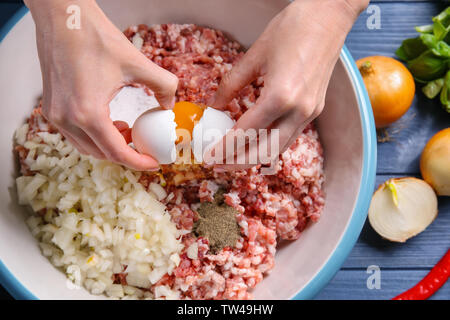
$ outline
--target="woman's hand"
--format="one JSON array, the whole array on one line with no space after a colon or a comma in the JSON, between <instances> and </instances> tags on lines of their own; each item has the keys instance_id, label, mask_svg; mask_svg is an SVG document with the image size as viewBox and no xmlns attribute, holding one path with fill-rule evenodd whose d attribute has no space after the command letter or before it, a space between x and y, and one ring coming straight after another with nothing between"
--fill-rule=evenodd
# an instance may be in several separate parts
<instances>
[{"instance_id":1,"label":"woman's hand","mask_svg":"<svg viewBox=\"0 0 450 320\"><path fill-rule=\"evenodd\" d=\"M173 106L178 80L176 76L153 63L134 47L122 33L107 18L93 0L68 1L64 0L25 0L26 4L30 9L36 24L37 44L41 66L44 91L42 101L43 115L82 153L114 161L136 170L149 170L158 168L158 162L149 156L140 154L128 146L124 138L109 117L109 103L121 87L133 83L142 83L152 89L161 105L169 108ZM65 25L69 14L65 12L70 4L75 4L80 7L81 29L70 29Z\"/></svg>"},{"instance_id":2,"label":"woman's hand","mask_svg":"<svg viewBox=\"0 0 450 320\"><path fill-rule=\"evenodd\" d=\"M223 110L242 88L260 76L264 78L264 87L256 104L243 114L236 124L234 129L261 129L266 128L279 129L279 151L283 152L296 140L307 124L319 115L324 107L325 95L330 78L347 34L358 16L368 3L368 0L297 0L288 6L273 19L259 38L225 78L221 82L211 106ZM242 154L243 150L238 150L235 154Z\"/></svg>"}]
</instances>

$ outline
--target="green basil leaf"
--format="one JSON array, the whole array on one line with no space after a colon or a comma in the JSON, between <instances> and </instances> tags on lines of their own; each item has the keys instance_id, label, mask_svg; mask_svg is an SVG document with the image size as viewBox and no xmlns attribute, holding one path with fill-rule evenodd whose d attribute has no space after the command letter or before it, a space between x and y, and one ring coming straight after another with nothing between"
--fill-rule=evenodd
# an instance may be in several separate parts
<instances>
[{"instance_id":1,"label":"green basil leaf","mask_svg":"<svg viewBox=\"0 0 450 320\"><path fill-rule=\"evenodd\" d=\"M433 33L433 24L428 24L430 25L416 26L415 29L418 33Z\"/></svg>"},{"instance_id":2,"label":"green basil leaf","mask_svg":"<svg viewBox=\"0 0 450 320\"><path fill-rule=\"evenodd\" d=\"M431 50L427 50L418 57L408 62L408 66L410 70L415 78L424 81L431 81L444 76L448 69L448 60L441 57L435 55Z\"/></svg>"},{"instance_id":3,"label":"green basil leaf","mask_svg":"<svg viewBox=\"0 0 450 320\"><path fill-rule=\"evenodd\" d=\"M445 26L443 25L441 21L435 21L433 25L433 33L438 40L438 41L444 39L447 34L447 30Z\"/></svg>"},{"instance_id":4,"label":"green basil leaf","mask_svg":"<svg viewBox=\"0 0 450 320\"><path fill-rule=\"evenodd\" d=\"M447 28L450 24L450 7L445 8L440 14L432 18L432 19L434 23L439 22L443 25L444 28Z\"/></svg>"},{"instance_id":5,"label":"green basil leaf","mask_svg":"<svg viewBox=\"0 0 450 320\"><path fill-rule=\"evenodd\" d=\"M449 98L450 84L450 70L446 75L444 81L444 85L441 91L440 98L441 103L446 111L450 113L450 102L448 98Z\"/></svg>"},{"instance_id":6,"label":"green basil leaf","mask_svg":"<svg viewBox=\"0 0 450 320\"><path fill-rule=\"evenodd\" d=\"M443 40L441 41L447 42L445 43L450 44L450 32L447 32L447 33Z\"/></svg>"},{"instance_id":7,"label":"green basil leaf","mask_svg":"<svg viewBox=\"0 0 450 320\"><path fill-rule=\"evenodd\" d=\"M437 56L438 56L446 58L450 58L450 46L446 43L443 41L439 41L436 46L432 49L432 52Z\"/></svg>"},{"instance_id":8,"label":"green basil leaf","mask_svg":"<svg viewBox=\"0 0 450 320\"><path fill-rule=\"evenodd\" d=\"M438 39L439 40L443 40L448 43L450 44L450 7L448 7L438 15L432 18L433 24L433 33Z\"/></svg>"},{"instance_id":9,"label":"green basil leaf","mask_svg":"<svg viewBox=\"0 0 450 320\"><path fill-rule=\"evenodd\" d=\"M403 41L401 46L397 49L396 54L401 60L407 61L412 60L418 57L428 49L429 48L425 45L420 37L416 37L418 38L413 38L407 39Z\"/></svg>"},{"instance_id":10,"label":"green basil leaf","mask_svg":"<svg viewBox=\"0 0 450 320\"><path fill-rule=\"evenodd\" d=\"M439 41L437 37L433 34L421 34L419 37L422 41L424 45L431 49L437 46L437 45Z\"/></svg>"},{"instance_id":11,"label":"green basil leaf","mask_svg":"<svg viewBox=\"0 0 450 320\"><path fill-rule=\"evenodd\" d=\"M428 82L422 89L423 92L427 98L432 99L436 97L441 91L444 85L444 78L439 78L439 79L432 81Z\"/></svg>"}]
</instances>

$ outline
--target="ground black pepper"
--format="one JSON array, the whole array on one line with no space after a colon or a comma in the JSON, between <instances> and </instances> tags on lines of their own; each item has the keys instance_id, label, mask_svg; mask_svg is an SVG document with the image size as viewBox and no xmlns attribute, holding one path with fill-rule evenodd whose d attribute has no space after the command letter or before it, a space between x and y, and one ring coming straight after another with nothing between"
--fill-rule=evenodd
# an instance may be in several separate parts
<instances>
[{"instance_id":1,"label":"ground black pepper","mask_svg":"<svg viewBox=\"0 0 450 320\"><path fill-rule=\"evenodd\" d=\"M236 215L239 211L224 203L223 190L219 189L214 198L214 202L206 202L202 203L197 211L199 215L199 219L195 223L193 228L194 232L197 236L206 238L208 239L211 253L216 254L225 247L234 247L241 236L240 232L240 228L236 220Z\"/></svg>"}]
</instances>

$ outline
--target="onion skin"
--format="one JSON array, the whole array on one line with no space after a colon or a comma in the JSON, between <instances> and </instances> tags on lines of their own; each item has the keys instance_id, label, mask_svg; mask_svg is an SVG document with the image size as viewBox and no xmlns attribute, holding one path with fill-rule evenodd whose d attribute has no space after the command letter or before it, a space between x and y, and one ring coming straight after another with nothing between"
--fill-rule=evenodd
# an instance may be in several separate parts
<instances>
[{"instance_id":1,"label":"onion skin","mask_svg":"<svg viewBox=\"0 0 450 320\"><path fill-rule=\"evenodd\" d=\"M395 242L404 242L410 238L420 233L428 227L436 217L438 212L438 208L437 197L432 187L423 180L411 177L405 177L407 178L391 179L382 184L373 195L369 210L368 218L372 227L379 235L388 240ZM391 189L395 187L395 192Z\"/></svg>"},{"instance_id":2,"label":"onion skin","mask_svg":"<svg viewBox=\"0 0 450 320\"><path fill-rule=\"evenodd\" d=\"M371 102L375 120L376 127L381 128L385 127L394 122L404 115L411 106L415 92L415 86L414 79L409 70L400 62L390 57L378 56L371 56L355 61L362 75Z\"/></svg>"},{"instance_id":3,"label":"onion skin","mask_svg":"<svg viewBox=\"0 0 450 320\"><path fill-rule=\"evenodd\" d=\"M450 128L448 128L440 131L431 138L426 145L422 153L420 161L420 168L422 176L426 182L430 184L435 190L438 195L443 196L450 196Z\"/></svg>"}]
</instances>

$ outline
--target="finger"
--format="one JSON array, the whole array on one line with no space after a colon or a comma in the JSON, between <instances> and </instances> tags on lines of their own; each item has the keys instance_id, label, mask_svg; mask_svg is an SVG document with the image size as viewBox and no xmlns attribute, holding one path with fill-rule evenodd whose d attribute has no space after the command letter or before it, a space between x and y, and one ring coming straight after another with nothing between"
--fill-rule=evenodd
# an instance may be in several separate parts
<instances>
[{"instance_id":1,"label":"finger","mask_svg":"<svg viewBox=\"0 0 450 320\"><path fill-rule=\"evenodd\" d=\"M89 136L106 156L110 160L124 165L130 168L143 171L148 170L157 170L159 166L158 162L150 156L141 154L137 152L127 144L124 138L114 125L108 116L100 120L97 125L83 128Z\"/></svg>"},{"instance_id":2,"label":"finger","mask_svg":"<svg viewBox=\"0 0 450 320\"><path fill-rule=\"evenodd\" d=\"M256 49L252 47L233 67L222 79L218 89L214 97L209 104L215 108L223 110L230 101L237 95L240 90L250 83L260 75L259 65L256 53L254 53Z\"/></svg>"},{"instance_id":3,"label":"finger","mask_svg":"<svg viewBox=\"0 0 450 320\"><path fill-rule=\"evenodd\" d=\"M227 148L227 141L234 141L234 135L244 134L247 135L248 144L257 137L259 129L263 129L267 128L282 115L284 111L280 108L276 108L275 100L273 98L266 96L264 92L257 101L257 103L244 113L239 119L232 130L229 131L222 140L218 143L205 154L205 162L210 164L212 163L216 163L216 161L225 159L225 163L236 156L236 154L245 153L244 146L237 146L237 150ZM216 155L218 148L222 149L221 155L223 155L222 159L217 159Z\"/></svg>"},{"instance_id":4,"label":"finger","mask_svg":"<svg viewBox=\"0 0 450 320\"><path fill-rule=\"evenodd\" d=\"M310 121L310 118L306 121L294 110L287 113L272 123L272 124L266 133L262 135L259 131L258 140L254 142L250 142L236 151L236 153L226 158L224 164L217 165L217 167L227 170L243 170L262 163L266 165L273 162L283 152L291 145L291 141L296 139Z\"/></svg>"},{"instance_id":5,"label":"finger","mask_svg":"<svg viewBox=\"0 0 450 320\"><path fill-rule=\"evenodd\" d=\"M309 120L303 121L299 117L296 119L292 116L293 117L280 120L276 125L279 130L280 134L279 145L279 154L281 154L287 150L294 142L303 131L304 129L310 121Z\"/></svg>"},{"instance_id":6,"label":"finger","mask_svg":"<svg viewBox=\"0 0 450 320\"><path fill-rule=\"evenodd\" d=\"M284 144L289 137L293 129L283 126L283 128L273 127L264 132L260 132L257 141L251 142L244 147L243 149L238 151L234 156L233 162L228 158L226 159L224 164L215 166L227 171L244 170L260 164L267 165L275 164L274 161L278 159L280 153L279 150L281 144ZM278 124L284 125L283 121L277 121Z\"/></svg>"},{"instance_id":7,"label":"finger","mask_svg":"<svg viewBox=\"0 0 450 320\"><path fill-rule=\"evenodd\" d=\"M280 154L282 153L292 146L294 143L303 132L307 125L313 121L319 116L322 111L324 107L324 101L321 102L314 110L310 117L309 117L301 123L292 135L287 141L284 145L279 145L281 146L280 150ZM299 122L300 124L300 119Z\"/></svg>"},{"instance_id":8,"label":"finger","mask_svg":"<svg viewBox=\"0 0 450 320\"><path fill-rule=\"evenodd\" d=\"M104 154L96 145L89 136L80 129L73 126L67 126L64 128L60 127L58 128L63 134L74 146L82 154L91 155L98 159L104 159L106 158Z\"/></svg>"},{"instance_id":9,"label":"finger","mask_svg":"<svg viewBox=\"0 0 450 320\"><path fill-rule=\"evenodd\" d=\"M76 140L72 138L72 137L68 132L61 128L58 128L58 130L70 144L78 150L80 154L82 154L87 155L88 153Z\"/></svg>"},{"instance_id":10,"label":"finger","mask_svg":"<svg viewBox=\"0 0 450 320\"><path fill-rule=\"evenodd\" d=\"M268 127L276 120L281 116L282 116L285 111L284 109L278 107L278 103L275 98L268 96L264 90L257 101L257 102L240 117L235 126L236 129L240 129L244 130L251 129L263 129Z\"/></svg>"},{"instance_id":11,"label":"finger","mask_svg":"<svg viewBox=\"0 0 450 320\"><path fill-rule=\"evenodd\" d=\"M178 85L178 77L172 73L157 65L148 59L143 55L140 52L137 61L129 67L129 71L134 81L140 83L144 84L150 88L154 93L155 97L163 108L169 109L173 108L175 101L175 95Z\"/></svg>"}]
</instances>

